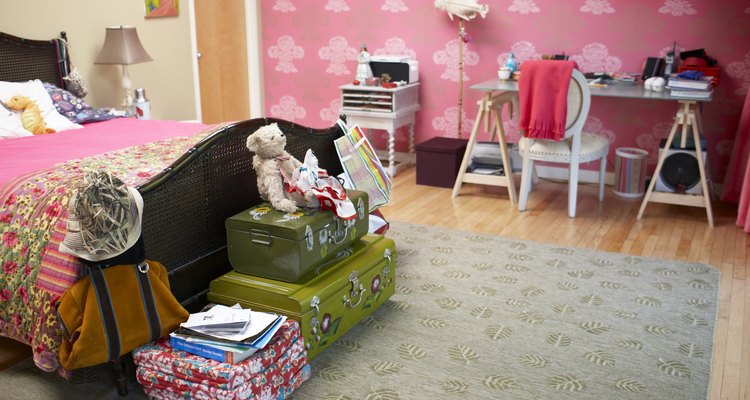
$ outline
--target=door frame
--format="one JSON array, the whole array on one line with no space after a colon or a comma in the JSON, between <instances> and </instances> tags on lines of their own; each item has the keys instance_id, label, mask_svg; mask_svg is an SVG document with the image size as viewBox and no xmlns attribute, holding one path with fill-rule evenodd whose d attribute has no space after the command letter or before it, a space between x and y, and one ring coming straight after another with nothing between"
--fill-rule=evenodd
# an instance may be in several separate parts
<instances>
[{"instance_id":1,"label":"door frame","mask_svg":"<svg viewBox=\"0 0 750 400\"><path fill-rule=\"evenodd\" d=\"M264 107L263 102L263 76L261 59L261 36L260 32L261 26L259 0L244 0L246 33L248 74L250 114L250 118L257 118L262 116ZM202 120L202 114L200 84L198 57L195 10L195 0L188 0L188 8L190 31L195 106L196 120Z\"/></svg>"}]
</instances>

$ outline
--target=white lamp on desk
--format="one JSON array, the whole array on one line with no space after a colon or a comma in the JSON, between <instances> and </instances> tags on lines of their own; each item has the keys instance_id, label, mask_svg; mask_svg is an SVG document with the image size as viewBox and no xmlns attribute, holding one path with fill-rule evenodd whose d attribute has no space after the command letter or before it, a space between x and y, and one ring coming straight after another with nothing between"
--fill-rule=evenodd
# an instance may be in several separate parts
<instances>
[{"instance_id":1,"label":"white lamp on desk","mask_svg":"<svg viewBox=\"0 0 750 400\"><path fill-rule=\"evenodd\" d=\"M122 86L126 96L123 105L130 111L133 104L133 96L131 91L132 85L128 72L128 65L146 62L153 61L141 44L135 27L129 26L115 26L106 28L106 34L103 46L94 64L118 64L122 65L123 74L122 77Z\"/></svg>"}]
</instances>

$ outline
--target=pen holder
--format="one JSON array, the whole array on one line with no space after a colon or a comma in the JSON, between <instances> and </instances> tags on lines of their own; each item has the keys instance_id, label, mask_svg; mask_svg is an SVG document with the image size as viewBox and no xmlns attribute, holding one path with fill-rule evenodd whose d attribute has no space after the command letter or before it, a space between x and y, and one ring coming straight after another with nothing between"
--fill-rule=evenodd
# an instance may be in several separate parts
<instances>
[{"instance_id":1,"label":"pen holder","mask_svg":"<svg viewBox=\"0 0 750 400\"><path fill-rule=\"evenodd\" d=\"M498 76L500 80L506 80L510 79L512 72L509 68L505 67L500 67L498 70Z\"/></svg>"}]
</instances>

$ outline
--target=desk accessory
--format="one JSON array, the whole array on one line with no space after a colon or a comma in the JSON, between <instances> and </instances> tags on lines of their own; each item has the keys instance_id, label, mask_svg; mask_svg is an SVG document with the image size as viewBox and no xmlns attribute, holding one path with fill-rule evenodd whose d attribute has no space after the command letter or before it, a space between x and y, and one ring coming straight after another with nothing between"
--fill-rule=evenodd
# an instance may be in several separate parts
<instances>
[{"instance_id":1,"label":"desk accessory","mask_svg":"<svg viewBox=\"0 0 750 400\"><path fill-rule=\"evenodd\" d=\"M676 42L677 41L673 42L673 49L669 52L667 53L665 66L664 71L664 76L668 77L672 74L674 66L674 60L676 48Z\"/></svg>"},{"instance_id":2,"label":"desk accessory","mask_svg":"<svg viewBox=\"0 0 750 400\"><path fill-rule=\"evenodd\" d=\"M655 57L648 57L644 66L643 72L641 77L644 81L649 78L662 75L664 68L664 59Z\"/></svg>"}]
</instances>

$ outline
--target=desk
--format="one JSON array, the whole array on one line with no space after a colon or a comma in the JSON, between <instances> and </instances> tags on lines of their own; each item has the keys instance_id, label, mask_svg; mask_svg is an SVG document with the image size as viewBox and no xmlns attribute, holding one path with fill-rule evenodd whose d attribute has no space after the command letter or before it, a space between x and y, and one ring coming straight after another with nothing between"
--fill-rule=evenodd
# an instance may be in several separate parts
<instances>
[{"instance_id":1,"label":"desk","mask_svg":"<svg viewBox=\"0 0 750 400\"><path fill-rule=\"evenodd\" d=\"M702 131L702 125L698 107L699 103L711 101L711 98L705 99L684 98L671 96L667 88L662 92L645 90L642 85L610 85L606 88L590 87L591 95L597 97L609 97L676 101L678 105L675 120L664 148L670 148L679 128L681 133L680 147L685 149L688 135L692 130L701 180L702 195L680 194L654 191L656 180L652 178L640 208L637 219L641 219L648 202L666 203L706 208L709 226L713 227L713 219L704 161L699 138ZM498 77L471 86L469 88L485 92L483 98L479 101L480 113L472 131L458 178L454 187L453 196L457 195L463 182L479 183L465 171L473 150L479 128L479 119L484 116L483 109L495 109L495 130L502 134L502 125L497 108L508 102L509 97L500 97L502 94L518 92L518 82L513 80L501 81ZM660 174L667 152L662 152L653 175L655 177ZM513 179L506 179L511 182L482 183L508 187L515 191ZM507 153L507 147L503 138L499 143L503 154ZM505 162L505 156L503 156L505 171L510 171L510 164ZM515 205L515 193L511 193L511 202ZM499 131L496 125L500 125Z\"/></svg>"},{"instance_id":2,"label":"desk","mask_svg":"<svg viewBox=\"0 0 750 400\"><path fill-rule=\"evenodd\" d=\"M361 128L378 129L386 130L389 134L387 154L376 150L380 159L388 159L388 164L386 169L391 178L403 167L414 164L414 131L415 113L420 109L418 93L419 82L391 89L374 86L348 85L340 86L342 94L342 112L346 115L349 125L358 124ZM407 154L395 153L395 129L409 124L409 142Z\"/></svg>"}]
</instances>

